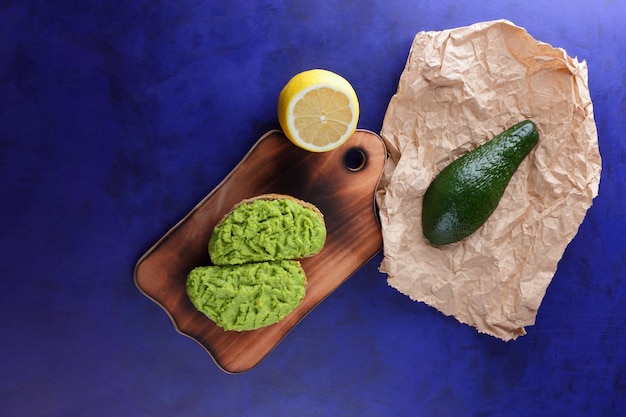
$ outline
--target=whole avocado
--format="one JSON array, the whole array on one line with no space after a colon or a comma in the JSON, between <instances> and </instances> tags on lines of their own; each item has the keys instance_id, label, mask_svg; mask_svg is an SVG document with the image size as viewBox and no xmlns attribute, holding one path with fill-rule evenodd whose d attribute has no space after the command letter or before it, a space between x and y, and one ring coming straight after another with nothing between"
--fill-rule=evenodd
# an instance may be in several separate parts
<instances>
[{"instance_id":1,"label":"whole avocado","mask_svg":"<svg viewBox=\"0 0 626 417\"><path fill-rule=\"evenodd\" d=\"M443 169L435 178L426 191L423 198L422 223L424 236L435 245L444 245L459 241L472 234L485 223L496 208L511 178L521 163L538 141L539 137L535 124L529 120L525 120L506 130L489 141L455 160Z\"/></svg>"}]
</instances>

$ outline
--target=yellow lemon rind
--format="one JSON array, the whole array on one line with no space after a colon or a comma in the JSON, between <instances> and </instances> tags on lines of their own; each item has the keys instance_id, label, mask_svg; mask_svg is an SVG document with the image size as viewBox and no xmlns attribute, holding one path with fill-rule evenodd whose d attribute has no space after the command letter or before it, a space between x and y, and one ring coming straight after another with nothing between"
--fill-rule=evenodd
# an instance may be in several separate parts
<instances>
[{"instance_id":1,"label":"yellow lemon rind","mask_svg":"<svg viewBox=\"0 0 626 417\"><path fill-rule=\"evenodd\" d=\"M312 152L325 152L335 149L345 143L356 130L359 114L359 105L356 93L350 83L344 78L330 71L318 69L314 69L297 74L288 82L279 95L278 110L279 123L285 134L295 145ZM311 91L323 89L324 87L344 96L348 101L352 119L347 124L342 120L340 124L347 127L340 137L323 146L317 146L302 138L295 124L294 108L299 101Z\"/></svg>"}]
</instances>

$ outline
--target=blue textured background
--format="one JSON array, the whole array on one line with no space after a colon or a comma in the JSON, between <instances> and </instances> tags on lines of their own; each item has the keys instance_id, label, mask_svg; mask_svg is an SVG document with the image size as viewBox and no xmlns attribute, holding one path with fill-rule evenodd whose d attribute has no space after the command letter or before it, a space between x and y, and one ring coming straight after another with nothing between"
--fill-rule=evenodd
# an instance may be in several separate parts
<instances>
[{"instance_id":1,"label":"blue textured background","mask_svg":"<svg viewBox=\"0 0 626 417\"><path fill-rule=\"evenodd\" d=\"M449 0L277 1L156 0L96 1L0 0L0 416L561 416L617 416L626 414L626 244L625 236L626 115L626 38L624 1L453 1ZM323 67L342 74L352 82L363 106L359 126L378 132L417 31L440 30L503 17L527 29L536 38L587 61L603 163L600 194L563 257L533 327L516 342L505 343L484 335L392 290L377 269L381 255L369 262L294 329L260 365L243 375L228 375L219 370L200 346L176 332L164 311L134 288L132 273L135 262L147 249L223 179L263 133L278 126L274 110L279 90L291 75L308 68Z\"/></svg>"}]
</instances>

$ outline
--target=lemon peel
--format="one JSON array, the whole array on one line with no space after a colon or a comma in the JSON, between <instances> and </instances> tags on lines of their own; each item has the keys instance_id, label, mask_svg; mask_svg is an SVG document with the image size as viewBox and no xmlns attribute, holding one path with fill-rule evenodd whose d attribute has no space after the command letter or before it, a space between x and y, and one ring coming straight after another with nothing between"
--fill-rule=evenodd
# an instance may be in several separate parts
<instances>
[{"instance_id":1,"label":"lemon peel","mask_svg":"<svg viewBox=\"0 0 626 417\"><path fill-rule=\"evenodd\" d=\"M340 146L355 132L359 117L359 102L355 91L351 84L343 77L333 72L322 69L314 69L301 72L292 77L280 92L278 103L278 117L280 125L285 135L297 146L312 152L325 152L335 149Z\"/></svg>"}]
</instances>

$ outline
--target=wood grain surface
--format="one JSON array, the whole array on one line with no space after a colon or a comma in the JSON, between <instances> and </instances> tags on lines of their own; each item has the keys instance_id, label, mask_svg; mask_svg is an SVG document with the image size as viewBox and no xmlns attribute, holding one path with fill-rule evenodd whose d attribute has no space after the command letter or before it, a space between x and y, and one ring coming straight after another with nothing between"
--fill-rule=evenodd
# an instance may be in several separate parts
<instances>
[{"instance_id":1,"label":"wood grain surface","mask_svg":"<svg viewBox=\"0 0 626 417\"><path fill-rule=\"evenodd\" d=\"M134 273L135 282L140 291L162 307L170 317L179 332L195 340L205 348L219 367L227 373L245 372L259 363L285 336L309 312L382 248L382 236L375 212L374 192L383 170L386 158L386 150L380 137L370 131L358 130L347 142L336 150L324 153L311 153L296 147L279 131L271 131L264 135L225 179L145 254L137 262ZM214 225L239 201L265 193L278 193L291 195L316 205L324 215L328 233L324 248L318 255L300 261L307 276L306 294L301 304L281 322L257 330L244 332L224 331L193 307L186 294L185 285L188 272L196 266L209 265L208 242Z\"/></svg>"}]
</instances>

